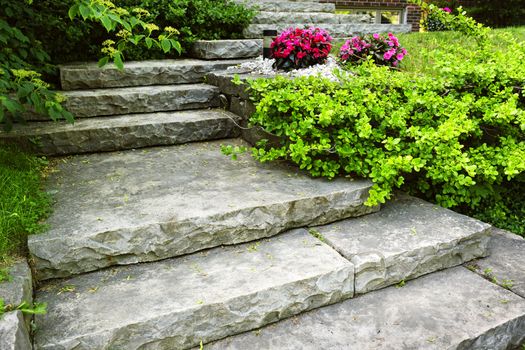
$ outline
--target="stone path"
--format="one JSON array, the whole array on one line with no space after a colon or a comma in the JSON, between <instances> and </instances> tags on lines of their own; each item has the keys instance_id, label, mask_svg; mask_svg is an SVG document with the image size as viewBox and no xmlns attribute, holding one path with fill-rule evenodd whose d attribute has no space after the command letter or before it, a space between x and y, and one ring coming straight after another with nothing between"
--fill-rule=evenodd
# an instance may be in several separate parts
<instances>
[{"instance_id":1,"label":"stone path","mask_svg":"<svg viewBox=\"0 0 525 350\"><path fill-rule=\"evenodd\" d=\"M525 341L524 240L492 229L486 224L400 193L382 208L364 206L371 185L370 181L342 178L332 181L314 179L285 163L260 164L245 154L234 161L220 154L220 144L246 146L251 133L239 131L251 109L244 87L232 86L228 74L215 73L261 52L261 40L198 42L192 53L201 59L129 62L123 72L109 66L99 71L93 64L61 66L62 85L70 108L78 118L75 125L53 124L34 118L28 125L17 127L12 134L0 133L2 142L16 142L44 155L75 155L56 159L46 186L55 201L48 232L29 237L32 268L39 287L34 292L35 301L48 303L48 313L35 317L34 349L148 349L165 350L197 348L202 341L206 349L508 349ZM320 18L343 30L360 24L339 24L354 17L335 17L333 5L314 2L258 1L261 11L252 27L253 31L288 20ZM0 320L0 350L30 349L29 317L13 310ZM11 273L20 277L0 286L0 295L13 304L32 300L31 272L23 261Z\"/></svg>"}]
</instances>

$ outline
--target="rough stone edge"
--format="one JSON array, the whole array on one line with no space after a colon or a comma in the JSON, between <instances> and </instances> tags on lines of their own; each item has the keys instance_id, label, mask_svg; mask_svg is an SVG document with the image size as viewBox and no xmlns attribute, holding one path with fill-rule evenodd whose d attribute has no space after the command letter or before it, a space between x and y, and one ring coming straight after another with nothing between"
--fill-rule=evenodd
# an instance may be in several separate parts
<instances>
[{"instance_id":1,"label":"rough stone edge","mask_svg":"<svg viewBox=\"0 0 525 350\"><path fill-rule=\"evenodd\" d=\"M17 306L24 302L31 304L33 303L33 282L31 269L25 259L19 259L12 266L8 268L12 280L6 282L0 283L0 298L3 298L6 305L9 304ZM32 316L27 314L23 314L26 328L29 329Z\"/></svg>"},{"instance_id":2,"label":"rough stone edge","mask_svg":"<svg viewBox=\"0 0 525 350\"><path fill-rule=\"evenodd\" d=\"M141 331L137 340L126 330L126 326L90 334L86 336L63 340L61 343L37 348L43 350L60 348L69 349L87 343L99 344L102 340L105 346L113 344L121 345L130 341L137 347L146 345L159 349L188 349L199 345L200 341L206 343L259 328L300 313L336 303L353 297L353 265L347 261L344 266L326 273L231 299L222 304L211 304L172 314L168 313L146 321L132 324L130 330L154 328L158 319L172 320L171 325L162 328L161 339L152 341L148 339L141 339ZM261 302L270 308L264 314L240 315L237 310L242 310L246 300L257 300L258 310L261 306ZM200 322L206 324L210 323L221 324L211 335L200 337L194 333L195 325ZM275 293L277 289L286 291L286 296L278 299L286 300L287 304L276 306ZM182 331L179 322L182 319L186 321L186 329ZM170 336L175 328L182 336L178 337ZM331 280L330 289L326 291L326 280ZM210 319L210 315L220 315L214 322ZM244 325L235 318L244 320L251 317ZM224 313L229 321L221 322ZM297 286L301 286L299 292Z\"/></svg>"},{"instance_id":3,"label":"rough stone edge","mask_svg":"<svg viewBox=\"0 0 525 350\"><path fill-rule=\"evenodd\" d=\"M363 294L422 276L430 273L461 265L474 259L486 256L488 252L488 245L490 238L491 229L488 225L484 229L462 238L443 242L437 245L429 245L395 255L386 259L378 252L359 254L349 259L356 266L355 286L357 294ZM400 258L409 259L415 257L422 257L419 261L415 260L408 270L399 270L408 267L401 264L395 264ZM431 257L423 254L425 250L433 250ZM335 245L327 239L327 243L334 249L338 251Z\"/></svg>"},{"instance_id":4,"label":"rough stone edge","mask_svg":"<svg viewBox=\"0 0 525 350\"><path fill-rule=\"evenodd\" d=\"M253 58L261 55L263 46L262 39L241 39L237 40L197 40L192 46L189 53L191 57L204 60L215 60L238 59ZM237 42L237 46L232 46L226 51L223 50L225 45L232 43L233 42ZM238 47L239 45L244 46L243 48Z\"/></svg>"},{"instance_id":5,"label":"rough stone edge","mask_svg":"<svg viewBox=\"0 0 525 350\"><path fill-rule=\"evenodd\" d=\"M20 311L13 311L8 313L7 313L0 317L0 349L5 350L30 350L33 348L27 325L25 322L23 313Z\"/></svg>"},{"instance_id":6,"label":"rough stone edge","mask_svg":"<svg viewBox=\"0 0 525 350\"><path fill-rule=\"evenodd\" d=\"M14 144L23 149L39 155L54 156L98 152L119 151L129 149L157 146L168 146L200 141L206 141L239 136L239 130L235 123L240 122L240 118L229 119L225 114L213 119L207 118L202 120L180 121L175 119L170 122L157 122L153 121L149 124L111 126L102 128L84 129L80 130L73 128L71 130L54 132L52 122L44 122L42 133L34 133L25 135L17 134L0 135L0 144ZM104 142L97 142L92 138L97 132L106 136ZM184 125L188 126L179 130L173 130L170 126ZM154 135L150 137L143 137L137 136L149 134ZM185 134L189 126L191 133ZM63 140L73 140L65 144ZM82 118L84 119L97 119L96 118ZM110 117L98 117L102 118L112 118ZM39 140L33 143L32 140Z\"/></svg>"},{"instance_id":7,"label":"rough stone edge","mask_svg":"<svg viewBox=\"0 0 525 350\"><path fill-rule=\"evenodd\" d=\"M282 203L275 203L262 207L250 207L207 217L208 223L206 227L202 227L203 218L192 218L171 223L157 223L142 227L135 227L131 235L127 227L129 240L134 242L133 248L147 246L149 251L108 252L108 246L101 247L94 239L100 233L95 233L89 237L81 237L77 239L81 244L72 244L73 236L66 239L62 237L31 236L28 241L29 248L37 280L66 277L115 265L123 265L161 260L223 245L229 245L247 242L276 235L282 232L298 227L322 225L347 218L365 215L378 211L380 206L370 207L364 205L371 183L355 189L302 199L293 200ZM248 228L238 228L239 218L250 215L255 210L263 210L274 218L274 223L266 222L264 228L259 225ZM67 252L68 255L64 256L58 262L54 252L45 251L51 256L44 256L38 252L42 241L52 242L55 251ZM311 205L317 210L306 219L297 220L298 215L290 212L300 211L303 205ZM78 251L90 251L90 258L78 259ZM210 239L210 232L214 232L211 222L215 225L220 234ZM150 237L159 237L160 241L152 242ZM284 223L282 215L287 215L290 219ZM173 240L173 233L177 233L178 240ZM138 244L140 240L146 241L150 244ZM156 246L156 251L152 251L152 246ZM226 226L230 227L229 231L224 230ZM172 243L171 248L167 243Z\"/></svg>"}]
</instances>

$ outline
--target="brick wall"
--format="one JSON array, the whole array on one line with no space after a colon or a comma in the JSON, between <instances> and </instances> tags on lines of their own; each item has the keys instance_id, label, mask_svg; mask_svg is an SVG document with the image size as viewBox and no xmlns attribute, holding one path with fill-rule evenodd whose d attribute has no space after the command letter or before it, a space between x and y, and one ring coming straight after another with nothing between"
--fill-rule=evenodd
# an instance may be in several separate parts
<instances>
[{"instance_id":1,"label":"brick wall","mask_svg":"<svg viewBox=\"0 0 525 350\"><path fill-rule=\"evenodd\" d=\"M366 8L397 9L406 9L405 11L406 20L408 24L412 24L412 31L419 31L420 27L420 19L421 13L420 8L416 6L411 4L407 4L407 0L386 0L388 1L366 0L320 0L320 2L327 3L335 3L337 6L353 8Z\"/></svg>"}]
</instances>

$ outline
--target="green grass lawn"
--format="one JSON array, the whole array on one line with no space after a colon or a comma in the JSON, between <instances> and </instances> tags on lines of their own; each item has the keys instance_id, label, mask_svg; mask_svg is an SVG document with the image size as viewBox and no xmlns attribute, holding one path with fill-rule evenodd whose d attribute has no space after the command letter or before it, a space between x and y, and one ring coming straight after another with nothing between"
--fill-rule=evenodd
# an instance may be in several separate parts
<instances>
[{"instance_id":1,"label":"green grass lawn","mask_svg":"<svg viewBox=\"0 0 525 350\"><path fill-rule=\"evenodd\" d=\"M27 238L28 234L37 233L44 228L40 223L50 210L50 200L47 194L42 190L42 172L47 163L44 159L19 152L13 149L0 146L0 268L4 265L9 263L14 256L26 254Z\"/></svg>"},{"instance_id":2,"label":"green grass lawn","mask_svg":"<svg viewBox=\"0 0 525 350\"><path fill-rule=\"evenodd\" d=\"M406 48L409 54L405 58L402 63L401 67L404 71L416 73L429 74L434 74L433 66L435 62L432 59L432 55L427 52L437 49L446 51L451 49L451 45L459 45L466 49L476 47L476 42L470 38L458 32L447 31L445 32L429 32L401 34L397 35L402 46ZM525 27L511 27L509 28L492 30L489 36L491 45L494 50L505 50L508 44L504 37L509 37L513 38L519 42L525 41ZM462 54L468 53L467 49ZM458 57L459 60L464 57Z\"/></svg>"}]
</instances>

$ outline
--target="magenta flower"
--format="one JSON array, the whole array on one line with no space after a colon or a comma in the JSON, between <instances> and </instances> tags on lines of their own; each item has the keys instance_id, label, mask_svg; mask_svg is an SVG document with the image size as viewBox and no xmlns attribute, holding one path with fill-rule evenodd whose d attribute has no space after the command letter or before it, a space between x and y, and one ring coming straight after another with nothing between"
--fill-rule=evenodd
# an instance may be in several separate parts
<instances>
[{"instance_id":1,"label":"magenta flower","mask_svg":"<svg viewBox=\"0 0 525 350\"><path fill-rule=\"evenodd\" d=\"M446 7L442 8L442 10L448 13L452 13L452 10L450 9L451 8Z\"/></svg>"}]
</instances>

